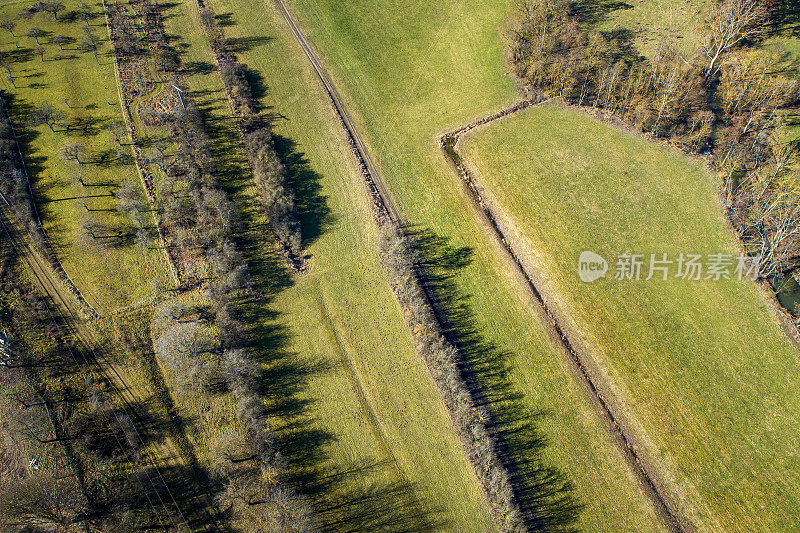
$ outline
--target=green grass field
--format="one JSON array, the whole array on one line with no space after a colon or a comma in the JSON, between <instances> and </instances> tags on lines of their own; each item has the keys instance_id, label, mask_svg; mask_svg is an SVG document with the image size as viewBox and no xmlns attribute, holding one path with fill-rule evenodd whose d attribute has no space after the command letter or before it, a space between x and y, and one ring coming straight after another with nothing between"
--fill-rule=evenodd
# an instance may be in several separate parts
<instances>
[{"instance_id":1,"label":"green grass field","mask_svg":"<svg viewBox=\"0 0 800 533\"><path fill-rule=\"evenodd\" d=\"M80 21L68 19L77 9L78 1L68 1L57 22L48 13L39 13L29 20L18 19L17 14L32 3L16 2L3 4L0 8L0 19L15 21L14 37L4 29L0 49L15 79L13 87L4 68L0 88L13 94L15 106L11 113L17 128L23 133L25 157L30 170L41 216L65 269L89 301L102 313L118 307L148 299L156 293L154 286L170 284L162 253L156 249L139 247L132 242L99 245L92 238L82 234L80 227L84 220L91 219L99 226L98 235L115 235L126 231L124 218L116 210L116 202L109 192L130 183L146 202L134 164L120 164L116 159L117 142L106 127L113 120L123 123L112 63L101 5L92 3L91 8L96 16L89 22L93 33L102 40L97 60L93 55L76 49L83 35ZM54 134L47 125L28 127L25 111L47 102L65 114L64 124L56 125ZM107 163L81 165L63 160L59 152L65 143L85 144L88 159L97 159L102 152L107 152ZM44 50L44 62L35 52L35 40L24 35L34 26L48 33L39 40ZM71 39L62 50L49 39L59 34ZM143 207L142 217L146 226L153 227L152 215ZM77 172L81 173L85 188L74 179Z\"/></svg>"},{"instance_id":2,"label":"green grass field","mask_svg":"<svg viewBox=\"0 0 800 533\"><path fill-rule=\"evenodd\" d=\"M651 506L624 465L621 456L557 352L510 267L484 227L436 143L438 135L506 105L517 98L512 81L504 76L503 50L500 35L510 4L506 2L407 3L327 0L321 2L299 1L289 2L301 26L325 62L344 97L395 200L408 221L451 241L450 246L470 248L473 261L454 278L455 288L473 314L476 331L482 341L507 355L510 368L507 384L522 396L518 403L540 415L534 419L548 444L538 459L566 473L575 484L577 498L586 505L578 526L588 530L653 530L661 528ZM304 106L308 96L295 87L288 87L288 98ZM345 151L342 145L317 146L322 155ZM265 2L263 10L273 13L272 2Z\"/></svg>"},{"instance_id":3,"label":"green grass field","mask_svg":"<svg viewBox=\"0 0 800 533\"><path fill-rule=\"evenodd\" d=\"M377 236L365 188L335 117L301 52L271 10L254 12L245 2L215 2L211 5L220 15L231 11L234 25L225 26L226 34L239 50L239 59L260 74L267 89L261 102L287 118L277 123L276 133L296 143L292 154L307 160L297 178L305 211L306 231L313 240L307 250L311 256L309 272L294 277L294 285L274 294L274 300L255 317L257 327L279 329L284 339L262 348L274 358L266 367L275 380L264 382L270 396L301 406L284 412L273 421L284 441L289 466L298 473L298 487L311 493L323 520L329 527L364 530L422 529L428 524L450 531L495 531L485 502L425 366L416 353L375 251ZM217 72L188 76L189 88L215 126L224 169L236 176L237 157L231 155L238 141ZM168 10L167 30L185 42L184 64L213 64L193 5ZM253 263L283 261L272 248L270 235L262 232ZM248 186L234 190L234 196L244 207L253 200ZM289 378L280 379L280 366L286 366ZM246 206L243 211L253 218L260 214Z\"/></svg>"},{"instance_id":4,"label":"green grass field","mask_svg":"<svg viewBox=\"0 0 800 533\"><path fill-rule=\"evenodd\" d=\"M679 253L738 253L732 232L726 228L716 191L716 179L688 158L566 108L542 107L523 112L471 133L465 140L463 153L498 206L509 215L529 255L581 343L600 363L669 465L674 465L682 493L689 496L696 521L707 529L762 531L791 529L800 510L800 455L795 444L800 425L800 368L796 353L756 285L748 280L712 281L662 280L660 272L646 282L647 263L640 282L613 280L618 252L653 254L677 259ZM578 277L578 256L587 249L607 257L610 275L594 283L582 283Z\"/></svg>"}]
</instances>

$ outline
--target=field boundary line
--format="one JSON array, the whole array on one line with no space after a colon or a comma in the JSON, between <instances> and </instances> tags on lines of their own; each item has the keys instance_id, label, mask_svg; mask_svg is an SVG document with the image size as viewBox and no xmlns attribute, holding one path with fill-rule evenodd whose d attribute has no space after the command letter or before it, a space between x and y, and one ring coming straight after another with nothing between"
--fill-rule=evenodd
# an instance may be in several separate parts
<instances>
[{"instance_id":1,"label":"field boundary line","mask_svg":"<svg viewBox=\"0 0 800 533\"><path fill-rule=\"evenodd\" d=\"M677 502L664 491L668 483L658 475L643 451L644 447L636 444L641 440L626 417L614 407L613 394L601 392L602 378L594 373L581 351L571 339L553 307L547 303L548 299L536 282L536 274L530 271L501 227L506 224L502 216L498 216L485 198L480 185L458 150L458 143L462 135L475 129L533 106L538 106L550 100L539 100L527 99L441 135L438 140L440 148L466 189L473 204L481 213L504 251L526 283L528 291L542 313L549 328L561 345L568 364L587 393L613 439L623 454L629 467L642 484L649 498L667 527L676 532L692 532L695 528Z\"/></svg>"}]
</instances>

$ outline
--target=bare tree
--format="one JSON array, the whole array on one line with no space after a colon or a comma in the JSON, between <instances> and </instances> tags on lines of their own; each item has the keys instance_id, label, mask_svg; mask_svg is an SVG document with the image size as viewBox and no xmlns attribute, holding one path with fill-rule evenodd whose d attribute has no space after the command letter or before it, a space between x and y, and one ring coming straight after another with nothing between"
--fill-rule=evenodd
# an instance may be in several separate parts
<instances>
[{"instance_id":1,"label":"bare tree","mask_svg":"<svg viewBox=\"0 0 800 533\"><path fill-rule=\"evenodd\" d=\"M156 353L166 365L173 369L180 387L200 392L207 391L217 384L220 379L220 361L217 353L219 340L215 339L209 328L197 321L178 323L167 329L158 339L155 344Z\"/></svg>"},{"instance_id":2,"label":"bare tree","mask_svg":"<svg viewBox=\"0 0 800 533\"><path fill-rule=\"evenodd\" d=\"M710 41L703 49L709 59L709 63L706 73L706 79L711 78L719 69L718 63L721 56L741 43L742 41L760 36L764 33L769 17L768 9L765 0L725 0L721 2L714 0L710 5L711 11L709 21Z\"/></svg>"},{"instance_id":3,"label":"bare tree","mask_svg":"<svg viewBox=\"0 0 800 533\"><path fill-rule=\"evenodd\" d=\"M58 45L61 50L63 50L63 46L68 42L68 38L63 35L59 34L57 35L56 35L51 39L51 43L54 44Z\"/></svg>"},{"instance_id":4,"label":"bare tree","mask_svg":"<svg viewBox=\"0 0 800 533\"><path fill-rule=\"evenodd\" d=\"M82 1L78 3L78 7L81 12L81 17L84 22L88 22L91 17L91 10L89 6L84 2Z\"/></svg>"},{"instance_id":5,"label":"bare tree","mask_svg":"<svg viewBox=\"0 0 800 533\"><path fill-rule=\"evenodd\" d=\"M42 43L38 40L46 35L44 31L37 27L32 27L26 34L27 37L34 38L38 46Z\"/></svg>"},{"instance_id":6,"label":"bare tree","mask_svg":"<svg viewBox=\"0 0 800 533\"><path fill-rule=\"evenodd\" d=\"M85 519L85 501L75 481L58 481L43 473L27 480L3 496L0 502L0 514L11 527L18 531L26 530L31 531L70 531Z\"/></svg>"},{"instance_id":7,"label":"bare tree","mask_svg":"<svg viewBox=\"0 0 800 533\"><path fill-rule=\"evenodd\" d=\"M3 20L5 21L0 22L0 28L1 28L7 31L13 36L15 36L14 31L15 27L15 23L13 21L7 20Z\"/></svg>"},{"instance_id":8,"label":"bare tree","mask_svg":"<svg viewBox=\"0 0 800 533\"><path fill-rule=\"evenodd\" d=\"M50 128L52 132L55 132L55 126L60 123L65 119L64 113L60 110L48 103L44 103L34 109L30 116L31 123L35 125L46 124Z\"/></svg>"},{"instance_id":9,"label":"bare tree","mask_svg":"<svg viewBox=\"0 0 800 533\"><path fill-rule=\"evenodd\" d=\"M83 164L87 162L85 159L86 149L84 145L79 143L68 143L63 146L61 150L61 155L64 160L69 161L74 161L79 164ZM83 184L82 179L80 184Z\"/></svg>"},{"instance_id":10,"label":"bare tree","mask_svg":"<svg viewBox=\"0 0 800 533\"><path fill-rule=\"evenodd\" d=\"M99 62L99 60L97 56L100 42L98 37L92 32L91 27L86 24L82 27L83 35L79 44L78 48L83 51L92 53Z\"/></svg>"},{"instance_id":11,"label":"bare tree","mask_svg":"<svg viewBox=\"0 0 800 533\"><path fill-rule=\"evenodd\" d=\"M106 128L109 133L114 137L116 141L119 146L122 146L126 143L122 142L126 139L127 132L125 127L119 120L113 119L115 120L110 121Z\"/></svg>"},{"instance_id":12,"label":"bare tree","mask_svg":"<svg viewBox=\"0 0 800 533\"><path fill-rule=\"evenodd\" d=\"M53 2L47 2L43 5L42 9L47 12L51 13L53 20L57 20L57 16L58 12L63 10L66 6L61 2L57 0Z\"/></svg>"},{"instance_id":13,"label":"bare tree","mask_svg":"<svg viewBox=\"0 0 800 533\"><path fill-rule=\"evenodd\" d=\"M34 52L39 56L41 61L43 62L44 61L44 57L45 49L43 46L37 46L34 48Z\"/></svg>"}]
</instances>

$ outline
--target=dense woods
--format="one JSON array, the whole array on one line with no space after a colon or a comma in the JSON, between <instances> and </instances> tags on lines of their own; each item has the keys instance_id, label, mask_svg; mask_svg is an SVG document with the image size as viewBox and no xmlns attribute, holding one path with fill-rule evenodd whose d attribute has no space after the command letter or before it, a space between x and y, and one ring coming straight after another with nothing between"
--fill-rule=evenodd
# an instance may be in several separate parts
<instances>
[{"instance_id":1,"label":"dense woods","mask_svg":"<svg viewBox=\"0 0 800 533\"><path fill-rule=\"evenodd\" d=\"M707 147L712 133L713 114L707 104L702 66L685 62L667 42L659 44L653 58L646 59L637 55L629 43L581 23L576 6L569 0L531 0L520 3L518 18L510 31L511 47L510 54L516 75L524 80L528 86L577 105L588 105L601 108L630 122L642 131L661 137L667 137L693 151L699 151Z\"/></svg>"},{"instance_id":2,"label":"dense woods","mask_svg":"<svg viewBox=\"0 0 800 533\"><path fill-rule=\"evenodd\" d=\"M570 104L595 107L622 119L646 133L664 139L688 151L708 154L711 165L722 174L727 211L748 252L760 263L761 278L788 272L800 265L800 200L797 165L800 160L798 143L788 139L786 126L800 102L799 62L778 47L760 46L775 29L769 22L773 5L766 0L709 0L705 14L705 43L695 57L682 57L667 40L658 43L651 58L641 57L630 42L619 37L618 33L597 30L584 16L585 3L566 0L525 0L520 3L508 33L510 58L515 73L530 90L561 98Z\"/></svg>"}]
</instances>

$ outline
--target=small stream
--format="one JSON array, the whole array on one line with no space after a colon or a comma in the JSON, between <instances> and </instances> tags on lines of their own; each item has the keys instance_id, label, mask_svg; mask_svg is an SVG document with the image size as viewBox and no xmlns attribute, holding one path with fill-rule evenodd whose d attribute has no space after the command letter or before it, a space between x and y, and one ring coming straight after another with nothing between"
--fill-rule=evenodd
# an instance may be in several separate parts
<instances>
[{"instance_id":1,"label":"small stream","mask_svg":"<svg viewBox=\"0 0 800 533\"><path fill-rule=\"evenodd\" d=\"M772 287L781 306L791 313L792 316L796 318L800 315L800 284L795 277L790 274L781 274L769 278L768 281Z\"/></svg>"}]
</instances>

